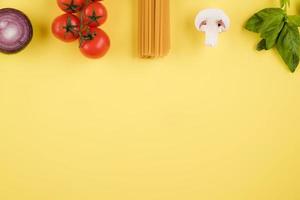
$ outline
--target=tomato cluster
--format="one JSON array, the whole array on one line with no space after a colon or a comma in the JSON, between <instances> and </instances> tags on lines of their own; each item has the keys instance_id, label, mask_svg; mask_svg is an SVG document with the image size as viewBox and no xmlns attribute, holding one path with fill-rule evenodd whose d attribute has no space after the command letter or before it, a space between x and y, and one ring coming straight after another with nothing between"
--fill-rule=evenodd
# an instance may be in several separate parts
<instances>
[{"instance_id":1,"label":"tomato cluster","mask_svg":"<svg viewBox=\"0 0 300 200\"><path fill-rule=\"evenodd\" d=\"M80 44L79 45L80 51L86 56L90 58L99 58L105 55L109 49L110 45L110 40L107 34L103 30L99 28L107 19L107 11L104 5L100 1L102 0L57 0L58 5L65 13L59 16L53 21L52 26L52 31L55 36L59 39L65 42L72 42L78 40Z\"/></svg>"}]
</instances>

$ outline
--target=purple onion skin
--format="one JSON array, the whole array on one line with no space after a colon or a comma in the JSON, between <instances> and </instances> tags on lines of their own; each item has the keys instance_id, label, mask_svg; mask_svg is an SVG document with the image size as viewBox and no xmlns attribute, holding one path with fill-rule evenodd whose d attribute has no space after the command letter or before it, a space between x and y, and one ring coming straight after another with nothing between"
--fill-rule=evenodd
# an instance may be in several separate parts
<instances>
[{"instance_id":1,"label":"purple onion skin","mask_svg":"<svg viewBox=\"0 0 300 200\"><path fill-rule=\"evenodd\" d=\"M22 31L19 36L18 40L13 44L9 44L9 42L5 44L0 38L0 52L7 54L11 54L16 53L22 50L31 42L33 35L33 30L32 25L28 17L22 12L16 9L12 8L2 8L4 9L0 9L0 24L1 22L1 18L10 17L10 20L13 19L16 21L12 22L22 29L18 29ZM0 36L1 38L1 28L0 30Z\"/></svg>"}]
</instances>

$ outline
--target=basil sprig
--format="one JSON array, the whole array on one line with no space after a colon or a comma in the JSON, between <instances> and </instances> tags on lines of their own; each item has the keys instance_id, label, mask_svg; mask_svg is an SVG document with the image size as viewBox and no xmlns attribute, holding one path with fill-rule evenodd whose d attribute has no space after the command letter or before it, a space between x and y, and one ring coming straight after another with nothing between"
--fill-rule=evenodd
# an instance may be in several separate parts
<instances>
[{"instance_id":1,"label":"basil sprig","mask_svg":"<svg viewBox=\"0 0 300 200\"><path fill-rule=\"evenodd\" d=\"M260 11L254 14L247 22L245 28L250 31L255 32L260 34L261 40L257 45L256 49L259 51L272 49L274 47L276 48L282 58L289 68L291 72L294 72L299 64L300 56L300 36L298 28L300 25L300 16L292 15L287 15L286 9L290 4L290 0L280 0L281 8L267 8Z\"/></svg>"}]
</instances>

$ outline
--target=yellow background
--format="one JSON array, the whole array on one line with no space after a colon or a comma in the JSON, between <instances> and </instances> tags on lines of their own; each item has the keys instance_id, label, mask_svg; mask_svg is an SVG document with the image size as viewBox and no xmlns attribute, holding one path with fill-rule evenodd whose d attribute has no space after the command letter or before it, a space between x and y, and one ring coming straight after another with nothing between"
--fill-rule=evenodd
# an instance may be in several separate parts
<instances>
[{"instance_id":1,"label":"yellow background","mask_svg":"<svg viewBox=\"0 0 300 200\"><path fill-rule=\"evenodd\" d=\"M102 28L111 36L112 48L104 59L92 60L84 58L77 49L77 44L64 44L53 37L49 29L52 19L61 13L54 0L10 0L1 2L1 7L13 7L23 10L33 21L35 37L27 50L15 55L0 55L0 200L193 200L300 200L300 147L300 73L291 74L275 51L255 52L255 46L259 36L242 29L243 24L255 11L278 4L277 0L198 0L171 0L172 17L172 50L168 58L153 60L142 60L136 57L137 36L136 31L137 0L105 0L109 13L109 20ZM194 29L193 22L197 11L207 7L221 7L231 16L232 26L229 32L222 34L217 48L206 48L203 44L203 35ZM292 1L293 8L300 7L297 1Z\"/></svg>"}]
</instances>

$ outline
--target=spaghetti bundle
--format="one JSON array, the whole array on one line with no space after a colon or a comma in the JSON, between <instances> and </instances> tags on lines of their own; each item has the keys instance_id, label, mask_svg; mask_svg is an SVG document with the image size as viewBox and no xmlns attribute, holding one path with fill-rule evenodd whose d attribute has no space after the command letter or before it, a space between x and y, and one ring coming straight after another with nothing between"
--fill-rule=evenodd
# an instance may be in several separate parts
<instances>
[{"instance_id":1,"label":"spaghetti bundle","mask_svg":"<svg viewBox=\"0 0 300 200\"><path fill-rule=\"evenodd\" d=\"M167 55L169 51L170 47L170 15L169 0L139 0L139 13L138 11L139 19L138 28L139 34L138 32L139 38L139 49L138 47L140 57L145 58L150 58L161 57Z\"/></svg>"}]
</instances>

